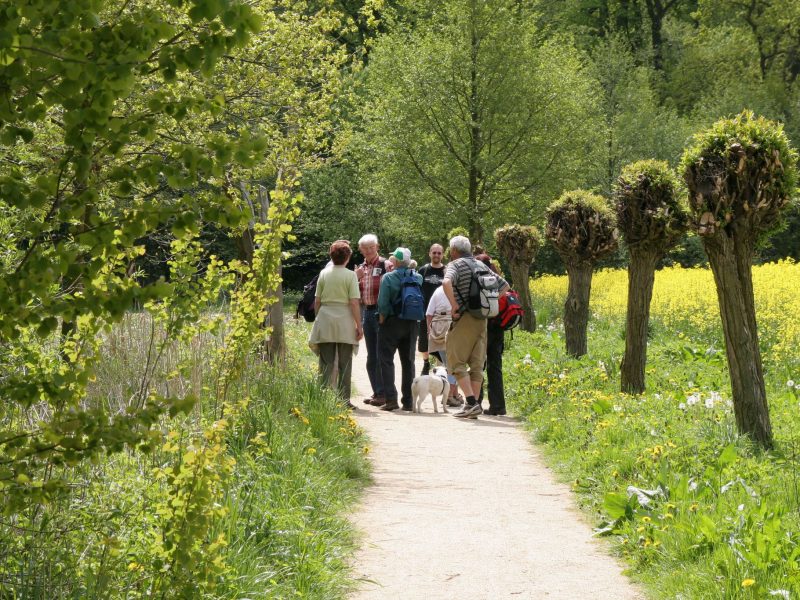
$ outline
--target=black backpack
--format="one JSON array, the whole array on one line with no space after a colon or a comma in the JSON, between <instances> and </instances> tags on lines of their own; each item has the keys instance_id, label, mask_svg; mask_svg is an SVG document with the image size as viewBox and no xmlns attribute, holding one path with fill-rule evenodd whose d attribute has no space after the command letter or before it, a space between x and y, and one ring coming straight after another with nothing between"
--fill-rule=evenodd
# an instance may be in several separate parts
<instances>
[{"instance_id":1,"label":"black backpack","mask_svg":"<svg viewBox=\"0 0 800 600\"><path fill-rule=\"evenodd\" d=\"M304 286L303 290L303 294L297 305L295 316L295 320L301 316L308 322L312 322L316 319L315 306L315 295L319 274L317 274L311 281Z\"/></svg>"}]
</instances>

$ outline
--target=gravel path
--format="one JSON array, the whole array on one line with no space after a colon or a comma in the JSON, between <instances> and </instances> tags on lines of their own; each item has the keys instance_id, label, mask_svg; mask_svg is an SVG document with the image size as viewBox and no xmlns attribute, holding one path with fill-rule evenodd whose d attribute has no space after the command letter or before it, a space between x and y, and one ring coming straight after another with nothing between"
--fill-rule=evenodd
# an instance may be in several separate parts
<instances>
[{"instance_id":1,"label":"gravel path","mask_svg":"<svg viewBox=\"0 0 800 600\"><path fill-rule=\"evenodd\" d=\"M361 549L353 559L354 574L360 579L359 590L352 595L354 600L547 598L638 599L644 597L622 573L622 568L600 541L593 539L591 529L574 504L569 488L557 482L517 422L507 417L482 417L464 422L447 415L433 414L430 399L423 404L424 414L379 411L361 402L371 392L365 369L366 350L362 345L353 367L355 417L370 437L374 479L352 519L364 536Z\"/></svg>"}]
</instances>

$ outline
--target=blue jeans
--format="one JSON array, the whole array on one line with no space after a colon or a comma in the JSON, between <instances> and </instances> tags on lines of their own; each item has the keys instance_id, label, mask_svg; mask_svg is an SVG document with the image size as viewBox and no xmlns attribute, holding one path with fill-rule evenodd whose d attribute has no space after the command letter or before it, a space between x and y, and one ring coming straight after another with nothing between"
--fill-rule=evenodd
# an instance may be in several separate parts
<instances>
[{"instance_id":1,"label":"blue jeans","mask_svg":"<svg viewBox=\"0 0 800 600\"><path fill-rule=\"evenodd\" d=\"M377 308L362 308L362 324L367 354L367 359L366 364L367 372L374 395L383 397L385 394L379 359L378 348L378 337L379 333L378 320L378 312Z\"/></svg>"}]
</instances>

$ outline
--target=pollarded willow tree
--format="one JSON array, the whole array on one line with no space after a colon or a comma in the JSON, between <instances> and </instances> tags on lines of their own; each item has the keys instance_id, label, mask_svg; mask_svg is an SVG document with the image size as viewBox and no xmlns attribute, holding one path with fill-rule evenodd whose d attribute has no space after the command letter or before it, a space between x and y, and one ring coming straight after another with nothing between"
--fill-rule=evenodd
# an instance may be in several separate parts
<instances>
[{"instance_id":1,"label":"pollarded willow tree","mask_svg":"<svg viewBox=\"0 0 800 600\"><path fill-rule=\"evenodd\" d=\"M751 267L756 243L777 222L780 213L796 191L797 175L797 153L791 147L781 125L745 111L732 119L720 120L707 130L697 135L692 146L684 153L681 165L689 191L689 203L695 219L694 225L702 239L714 275L720 309L732 387L734 410L738 429L763 447L772 447L772 433L758 340Z\"/></svg>"},{"instance_id":2,"label":"pollarded willow tree","mask_svg":"<svg viewBox=\"0 0 800 600\"><path fill-rule=\"evenodd\" d=\"M613 188L618 227L628 247L630 253L625 352L621 368L621 390L628 393L642 393L645 389L645 371L647 348L647 334L656 265L686 232L689 220L687 208L678 193L679 183L675 174L666 162L649 160L626 165Z\"/></svg>"},{"instance_id":3,"label":"pollarded willow tree","mask_svg":"<svg viewBox=\"0 0 800 600\"><path fill-rule=\"evenodd\" d=\"M540 233L535 227L520 225L507 225L495 231L495 240L498 250L509 263L515 288L520 295L521 304L525 312L522 322L522 329L531 332L536 329L536 319L531 299L529 283L529 271L542 242Z\"/></svg>"},{"instance_id":4,"label":"pollarded willow tree","mask_svg":"<svg viewBox=\"0 0 800 600\"><path fill-rule=\"evenodd\" d=\"M587 332L592 275L594 267L599 260L611 253L618 247L618 234L614 212L607 201L601 196L580 189L565 193L548 207L545 234L564 262L568 275L568 291L565 303L564 322L567 352L575 358L587 353Z\"/></svg>"}]
</instances>

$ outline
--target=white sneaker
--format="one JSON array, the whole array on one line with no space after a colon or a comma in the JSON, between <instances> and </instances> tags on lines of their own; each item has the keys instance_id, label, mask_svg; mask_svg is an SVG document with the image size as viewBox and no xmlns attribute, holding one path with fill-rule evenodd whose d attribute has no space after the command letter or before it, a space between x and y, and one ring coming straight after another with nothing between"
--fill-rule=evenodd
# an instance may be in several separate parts
<instances>
[{"instance_id":1,"label":"white sneaker","mask_svg":"<svg viewBox=\"0 0 800 600\"><path fill-rule=\"evenodd\" d=\"M476 419L478 415L482 414L482 409L480 404L476 404L471 406L465 405L463 409L452 416L459 418L465 418Z\"/></svg>"}]
</instances>

